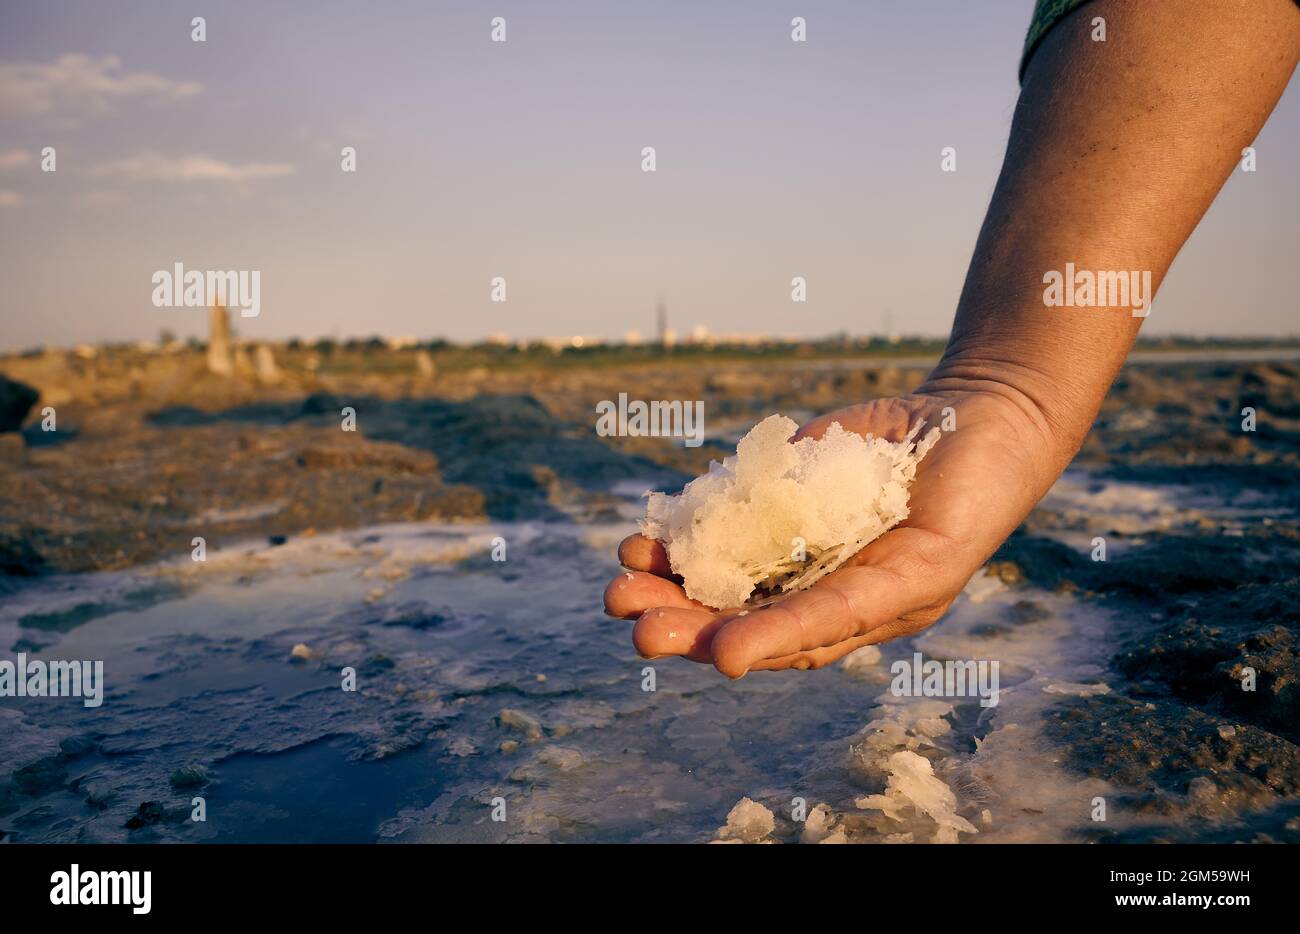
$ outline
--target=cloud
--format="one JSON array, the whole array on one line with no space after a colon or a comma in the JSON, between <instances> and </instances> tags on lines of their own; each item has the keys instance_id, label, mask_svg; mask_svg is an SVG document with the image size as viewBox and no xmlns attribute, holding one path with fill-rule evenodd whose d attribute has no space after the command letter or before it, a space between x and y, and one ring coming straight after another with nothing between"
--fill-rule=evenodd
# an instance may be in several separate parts
<instances>
[{"instance_id":1,"label":"cloud","mask_svg":"<svg viewBox=\"0 0 1300 934\"><path fill-rule=\"evenodd\" d=\"M15 169L26 165L31 159L31 154L23 149L15 148L0 151L0 171L5 171Z\"/></svg>"},{"instance_id":2,"label":"cloud","mask_svg":"<svg viewBox=\"0 0 1300 934\"><path fill-rule=\"evenodd\" d=\"M204 155L169 156L153 150L145 150L131 157L94 167L89 171L93 177L130 183L168 182L173 183L200 182L245 182L286 176L295 172L295 166L287 163L249 163L237 165Z\"/></svg>"},{"instance_id":3,"label":"cloud","mask_svg":"<svg viewBox=\"0 0 1300 934\"><path fill-rule=\"evenodd\" d=\"M5 189L0 189L0 207L14 207L23 203L24 199L22 195L17 191Z\"/></svg>"},{"instance_id":4,"label":"cloud","mask_svg":"<svg viewBox=\"0 0 1300 934\"><path fill-rule=\"evenodd\" d=\"M49 63L0 63L0 115L23 115L46 114L63 111L107 113L115 102L130 98L158 101L174 101L191 97L202 90L202 85L192 81L177 81L150 72L126 72L116 56L93 57L81 54L66 54Z\"/></svg>"}]
</instances>

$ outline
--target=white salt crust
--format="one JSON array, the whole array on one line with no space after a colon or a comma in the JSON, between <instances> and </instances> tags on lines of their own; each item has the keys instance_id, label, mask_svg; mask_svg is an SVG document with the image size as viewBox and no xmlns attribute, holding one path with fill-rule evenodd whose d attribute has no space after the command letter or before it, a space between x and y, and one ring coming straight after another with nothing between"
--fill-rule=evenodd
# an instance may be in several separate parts
<instances>
[{"instance_id":1,"label":"white salt crust","mask_svg":"<svg viewBox=\"0 0 1300 934\"><path fill-rule=\"evenodd\" d=\"M724 826L719 829L717 837L713 842L726 843L752 843L771 842L767 839L775 830L775 818L772 812L763 805L744 796L729 812Z\"/></svg>"},{"instance_id":2,"label":"white salt crust","mask_svg":"<svg viewBox=\"0 0 1300 934\"><path fill-rule=\"evenodd\" d=\"M680 494L649 493L646 514L640 525L643 534L664 543L673 571L684 579L684 590L692 598L713 608L728 608L809 587L908 516L908 491L918 464L941 435L937 427L916 442L922 424L917 424L901 442L861 436L833 423L822 438L788 443L799 426L786 416L771 415L741 438L735 455L711 464L708 472L687 484Z\"/></svg>"}]
</instances>

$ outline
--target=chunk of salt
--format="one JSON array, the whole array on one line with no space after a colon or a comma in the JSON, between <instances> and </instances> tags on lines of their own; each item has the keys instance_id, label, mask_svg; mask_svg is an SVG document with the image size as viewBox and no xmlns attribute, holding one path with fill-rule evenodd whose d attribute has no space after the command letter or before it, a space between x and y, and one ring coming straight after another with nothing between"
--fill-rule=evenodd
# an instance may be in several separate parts
<instances>
[{"instance_id":1,"label":"chunk of salt","mask_svg":"<svg viewBox=\"0 0 1300 934\"><path fill-rule=\"evenodd\" d=\"M936 427L918 441L920 422L899 442L855 434L834 422L821 438L788 443L799 426L786 416L771 415L740 439L736 454L711 464L708 472L687 484L680 494L650 493L641 532L664 544L673 571L682 577L688 596L716 608L733 607L809 587L908 516L909 489L918 464L940 436Z\"/></svg>"},{"instance_id":2,"label":"chunk of salt","mask_svg":"<svg viewBox=\"0 0 1300 934\"><path fill-rule=\"evenodd\" d=\"M870 795L855 799L858 808L880 810L888 817L899 821L903 820L903 810L908 807L931 818L938 825L933 842L957 842L957 832L978 833L977 829L967 820L956 813L957 800L949 786L934 774L931 762L914 752L904 750L893 754L888 761L889 774L884 795Z\"/></svg>"},{"instance_id":3,"label":"chunk of salt","mask_svg":"<svg viewBox=\"0 0 1300 934\"><path fill-rule=\"evenodd\" d=\"M763 805L743 796L727 815L726 823L718 832L718 840L752 843L761 842L775 830L775 818L772 812Z\"/></svg>"}]
</instances>

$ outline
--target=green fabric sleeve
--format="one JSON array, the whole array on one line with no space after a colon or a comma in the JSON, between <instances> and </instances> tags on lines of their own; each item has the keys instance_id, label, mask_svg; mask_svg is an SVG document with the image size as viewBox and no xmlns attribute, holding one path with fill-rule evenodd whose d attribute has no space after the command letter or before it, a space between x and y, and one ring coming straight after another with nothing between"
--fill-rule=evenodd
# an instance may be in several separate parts
<instances>
[{"instance_id":1,"label":"green fabric sleeve","mask_svg":"<svg viewBox=\"0 0 1300 934\"><path fill-rule=\"evenodd\" d=\"M1058 22L1075 9L1086 4L1090 0L1036 0L1031 22L1025 41L1019 68L1019 78L1022 82L1027 64L1044 37Z\"/></svg>"}]
</instances>

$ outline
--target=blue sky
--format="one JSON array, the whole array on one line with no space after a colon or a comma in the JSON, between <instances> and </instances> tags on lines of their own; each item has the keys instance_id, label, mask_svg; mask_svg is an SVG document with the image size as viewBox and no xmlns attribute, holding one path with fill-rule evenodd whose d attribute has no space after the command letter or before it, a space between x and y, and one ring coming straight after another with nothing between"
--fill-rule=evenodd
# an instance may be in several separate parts
<instances>
[{"instance_id":1,"label":"blue sky","mask_svg":"<svg viewBox=\"0 0 1300 934\"><path fill-rule=\"evenodd\" d=\"M404 335L451 337L650 334L659 295L676 329L814 335L841 331L945 334L1005 145L1030 2L555 2L222 3L5 1L0 6L0 270L4 348L203 333L203 310L152 307L150 276L179 262L192 269L261 270L263 313L237 323L245 337ZM1291 257L1298 235L1300 114L1293 86L1258 140L1258 172L1235 175L1174 266L1144 329L1149 333L1296 334L1300 268ZM790 278L808 278L808 303L790 303ZM356 146L358 172L340 171L341 147ZM492 277L507 278L509 301L490 302ZM938 170L944 146L958 149L958 172ZM808 42L789 41L793 16L808 20ZM491 17L506 17L507 42L490 42ZM190 41L193 15L207 17L207 42ZM658 172L640 171L643 146L656 147ZM58 171L40 172L39 153L56 148Z\"/></svg>"}]
</instances>

